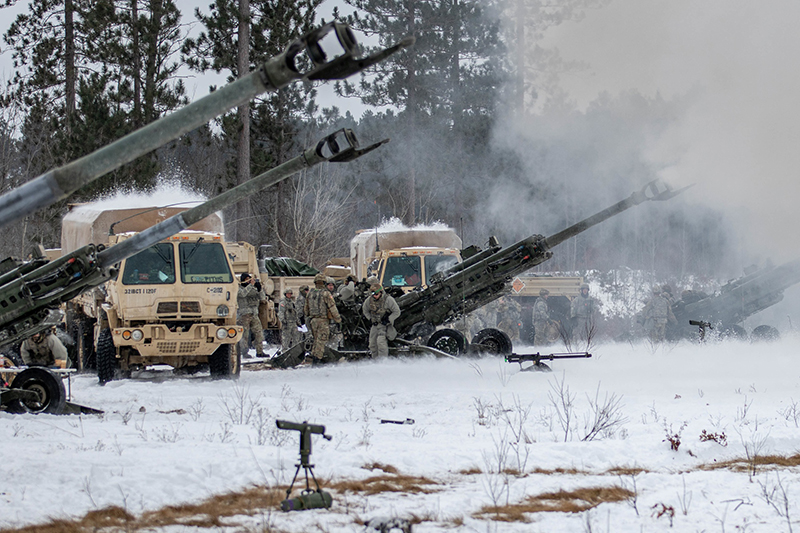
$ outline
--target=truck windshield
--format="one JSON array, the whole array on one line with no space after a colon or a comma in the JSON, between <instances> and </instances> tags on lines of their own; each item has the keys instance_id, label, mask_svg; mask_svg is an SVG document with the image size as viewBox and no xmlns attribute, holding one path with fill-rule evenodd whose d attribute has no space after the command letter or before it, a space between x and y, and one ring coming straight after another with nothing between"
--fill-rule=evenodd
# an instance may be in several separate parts
<instances>
[{"instance_id":1,"label":"truck windshield","mask_svg":"<svg viewBox=\"0 0 800 533\"><path fill-rule=\"evenodd\" d=\"M456 255L432 255L430 256L425 256L425 281L426 285L430 285L430 277L437 273L445 270L457 264L458 260Z\"/></svg>"},{"instance_id":2,"label":"truck windshield","mask_svg":"<svg viewBox=\"0 0 800 533\"><path fill-rule=\"evenodd\" d=\"M387 287L392 286L398 287L407 286L418 286L421 284L420 267L420 260L419 256L392 256L387 258L383 278L383 285Z\"/></svg>"},{"instance_id":3,"label":"truck windshield","mask_svg":"<svg viewBox=\"0 0 800 533\"><path fill-rule=\"evenodd\" d=\"M173 255L173 245L169 243L159 243L131 257L126 260L122 278L123 285L170 284L175 283L175 273Z\"/></svg>"},{"instance_id":4,"label":"truck windshield","mask_svg":"<svg viewBox=\"0 0 800 533\"><path fill-rule=\"evenodd\" d=\"M184 283L231 283L233 279L223 245L219 243L207 243L199 241L191 243L179 243L179 249L181 272L181 278Z\"/></svg>"}]
</instances>

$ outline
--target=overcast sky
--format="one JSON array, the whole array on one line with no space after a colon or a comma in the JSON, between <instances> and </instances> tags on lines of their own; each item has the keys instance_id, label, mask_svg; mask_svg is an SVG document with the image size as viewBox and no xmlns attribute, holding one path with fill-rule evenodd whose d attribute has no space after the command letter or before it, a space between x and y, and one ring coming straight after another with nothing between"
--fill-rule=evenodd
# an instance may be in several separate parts
<instances>
[{"instance_id":1,"label":"overcast sky","mask_svg":"<svg viewBox=\"0 0 800 533\"><path fill-rule=\"evenodd\" d=\"M592 66L589 72L562 80L579 106L583 107L605 89L613 94L629 89L669 98L696 90L696 100L681 121L663 138L653 145L648 157L669 166L662 176L677 184L699 184L688 193L736 210L739 220L750 226L742 245L769 253L776 258L795 256L800 240L796 230L796 205L800 192L797 175L800 164L800 103L800 77L796 68L800 61L800 35L795 24L800 18L800 2L785 0L703 0L614 0L610 6L588 13L584 21L557 26L548 36L548 44L557 47L565 58L586 61Z\"/></svg>"}]
</instances>

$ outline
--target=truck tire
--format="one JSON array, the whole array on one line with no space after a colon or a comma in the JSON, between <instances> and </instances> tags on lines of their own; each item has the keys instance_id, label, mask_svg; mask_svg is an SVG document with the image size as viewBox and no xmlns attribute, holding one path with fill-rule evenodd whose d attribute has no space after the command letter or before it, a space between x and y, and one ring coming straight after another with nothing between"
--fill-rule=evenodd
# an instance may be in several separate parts
<instances>
[{"instance_id":1,"label":"truck tire","mask_svg":"<svg viewBox=\"0 0 800 533\"><path fill-rule=\"evenodd\" d=\"M426 343L429 347L435 348L446 353L457 357L465 354L468 348L468 344L465 336L460 331L453 329L441 329L433 333Z\"/></svg>"},{"instance_id":2,"label":"truck tire","mask_svg":"<svg viewBox=\"0 0 800 533\"><path fill-rule=\"evenodd\" d=\"M113 338L110 329L106 328L101 331L98 338L96 354L97 372L98 378L100 385L104 385L108 382L114 380L118 364L116 357L116 350L113 342Z\"/></svg>"},{"instance_id":3,"label":"truck tire","mask_svg":"<svg viewBox=\"0 0 800 533\"><path fill-rule=\"evenodd\" d=\"M234 351L238 354L238 350L232 350L230 344L224 344L219 346L215 352L207 358L211 377L217 379L229 377L232 375L231 360L231 352Z\"/></svg>"},{"instance_id":4,"label":"truck tire","mask_svg":"<svg viewBox=\"0 0 800 533\"><path fill-rule=\"evenodd\" d=\"M79 369L82 370L96 369L97 365L96 359L96 355L94 347L94 321L88 317L84 316L78 320L77 331L76 347Z\"/></svg>"},{"instance_id":5,"label":"truck tire","mask_svg":"<svg viewBox=\"0 0 800 533\"><path fill-rule=\"evenodd\" d=\"M65 409L66 397L65 387L60 377L45 368L39 367L30 367L17 375L11 385L11 389L22 389L36 392L39 397L38 401L15 400L8 405L8 411L16 413L43 413L60 414Z\"/></svg>"},{"instance_id":6,"label":"truck tire","mask_svg":"<svg viewBox=\"0 0 800 533\"><path fill-rule=\"evenodd\" d=\"M499 329L491 328L487 328L478 332L470 345L476 346L476 351L482 354L497 355L504 356L512 353L513 349L512 342L507 334Z\"/></svg>"}]
</instances>

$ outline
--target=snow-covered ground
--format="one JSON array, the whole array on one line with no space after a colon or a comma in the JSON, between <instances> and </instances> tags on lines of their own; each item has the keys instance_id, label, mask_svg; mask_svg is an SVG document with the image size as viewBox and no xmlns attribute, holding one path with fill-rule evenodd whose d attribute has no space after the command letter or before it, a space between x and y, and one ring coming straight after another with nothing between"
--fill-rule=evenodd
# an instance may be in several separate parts
<instances>
[{"instance_id":1,"label":"snow-covered ground","mask_svg":"<svg viewBox=\"0 0 800 533\"><path fill-rule=\"evenodd\" d=\"M237 531L365 531L365 521L379 516L413 519L415 531L788 531L800 516L800 476L797 466L775 466L800 453L800 338L787 337L774 344L735 343L665 346L606 344L595 347L593 358L553 362L553 373L520 372L518 366L490 358L391 360L283 370L243 371L240 381L213 381L206 377L144 377L98 386L94 376L82 375L72 379L73 396L76 402L106 410L103 416L0 415L3 467L0 479L0 527L11 528L85 516L90 511L117 505L135 518L168 505L198 503L255 486L285 487L293 476L298 458L299 432L277 430L275 419L323 424L332 441L314 435L312 460L318 477L334 496L333 508L285 514L261 500L241 514L207 526L174 525L150 528L168 531L226 530ZM385 491L375 482L345 492L347 482L379 477L396 480L401 491ZM525 512L523 505L566 509L569 502L579 511ZM587 438L596 413L602 427ZM380 419L407 420L415 424L382 424ZM531 499L546 492L559 494L543 500ZM617 487L606 492L577 490Z\"/></svg>"}]
</instances>

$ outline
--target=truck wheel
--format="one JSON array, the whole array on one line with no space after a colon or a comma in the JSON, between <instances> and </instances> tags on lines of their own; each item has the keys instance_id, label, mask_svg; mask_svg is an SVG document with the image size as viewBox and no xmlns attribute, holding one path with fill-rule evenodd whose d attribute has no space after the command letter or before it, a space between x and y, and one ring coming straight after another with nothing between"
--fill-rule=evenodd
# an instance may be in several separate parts
<instances>
[{"instance_id":1,"label":"truck wheel","mask_svg":"<svg viewBox=\"0 0 800 533\"><path fill-rule=\"evenodd\" d=\"M767 325L760 325L755 328L751 333L751 341L756 342L762 341L767 342L776 341L780 339L780 335L779 331L775 328L771 326Z\"/></svg>"},{"instance_id":2,"label":"truck wheel","mask_svg":"<svg viewBox=\"0 0 800 533\"><path fill-rule=\"evenodd\" d=\"M212 378L221 378L231 376L232 372L231 363L231 344L223 344L218 347L213 354L208 357L209 370ZM238 349L234 351L238 353Z\"/></svg>"},{"instance_id":3,"label":"truck wheel","mask_svg":"<svg viewBox=\"0 0 800 533\"><path fill-rule=\"evenodd\" d=\"M44 368L38 367L31 367L18 374L11 385L11 389L21 389L36 392L39 399L35 401L27 400L15 400L9 404L8 411L16 413L43 413L60 414L64 409L66 401L66 394L64 385L60 377Z\"/></svg>"},{"instance_id":4,"label":"truck wheel","mask_svg":"<svg viewBox=\"0 0 800 533\"><path fill-rule=\"evenodd\" d=\"M239 379L241 372L241 355L237 345L234 345L230 351L231 354L230 359L230 364L232 370L230 374L232 379Z\"/></svg>"},{"instance_id":5,"label":"truck wheel","mask_svg":"<svg viewBox=\"0 0 800 533\"><path fill-rule=\"evenodd\" d=\"M487 328L480 331L473 339L471 345L476 347L479 352L492 355L507 355L513 352L512 343L508 335L504 332L498 329L492 328Z\"/></svg>"},{"instance_id":6,"label":"truck wheel","mask_svg":"<svg viewBox=\"0 0 800 533\"><path fill-rule=\"evenodd\" d=\"M101 330L98 339L96 354L97 371L99 382L102 385L114 379L118 365L116 357L116 350L113 341L113 337L109 328Z\"/></svg>"},{"instance_id":7,"label":"truck wheel","mask_svg":"<svg viewBox=\"0 0 800 533\"><path fill-rule=\"evenodd\" d=\"M467 340L463 334L457 330L451 329L441 329L433 333L427 342L427 346L434 348L454 356L460 356L465 354L468 346Z\"/></svg>"},{"instance_id":8,"label":"truck wheel","mask_svg":"<svg viewBox=\"0 0 800 533\"><path fill-rule=\"evenodd\" d=\"M88 317L84 317L79 320L77 328L77 340L76 344L79 369L81 370L96 369L97 365L96 358L96 354L94 348L94 321Z\"/></svg>"}]
</instances>

